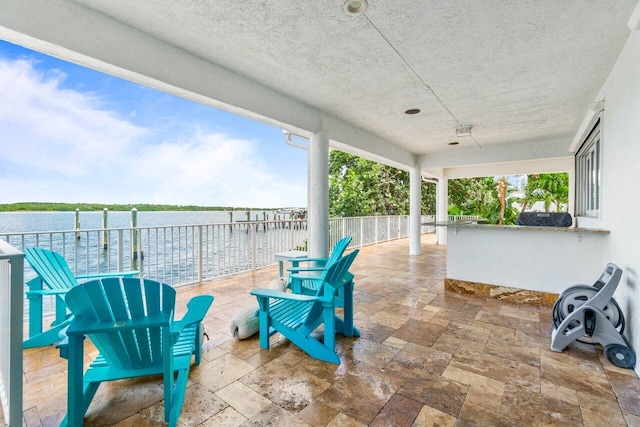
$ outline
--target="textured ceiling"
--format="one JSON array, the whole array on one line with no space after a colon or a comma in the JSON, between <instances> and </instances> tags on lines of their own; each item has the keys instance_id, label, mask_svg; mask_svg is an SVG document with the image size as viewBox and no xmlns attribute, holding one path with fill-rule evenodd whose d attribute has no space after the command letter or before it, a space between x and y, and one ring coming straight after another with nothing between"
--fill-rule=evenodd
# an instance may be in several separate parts
<instances>
[{"instance_id":1,"label":"textured ceiling","mask_svg":"<svg viewBox=\"0 0 640 427\"><path fill-rule=\"evenodd\" d=\"M626 23L636 0L544 0L507 2L503 0L395 1L371 0L365 16L346 16L342 9L342 0L289 0L285 1L189 0L76 0L152 36L258 82L277 91L333 115L419 155L451 149L446 144L457 139L463 147L500 145L572 137L615 61L628 35ZM456 138L454 127L459 124L472 124L475 141L469 137ZM423 111L410 117L403 111L414 107Z\"/></svg>"}]
</instances>

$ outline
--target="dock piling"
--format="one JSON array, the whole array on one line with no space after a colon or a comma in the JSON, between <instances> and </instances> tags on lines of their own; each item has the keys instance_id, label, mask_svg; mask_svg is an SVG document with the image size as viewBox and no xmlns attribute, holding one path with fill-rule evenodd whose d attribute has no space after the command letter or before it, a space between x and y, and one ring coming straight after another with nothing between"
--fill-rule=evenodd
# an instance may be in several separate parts
<instances>
[{"instance_id":1,"label":"dock piling","mask_svg":"<svg viewBox=\"0 0 640 427\"><path fill-rule=\"evenodd\" d=\"M141 259L145 258L142 250L139 251L139 231L137 227L137 210L134 206L131 211L131 215L132 241L131 245L132 255L132 260L137 260L139 254Z\"/></svg>"},{"instance_id":2,"label":"dock piling","mask_svg":"<svg viewBox=\"0 0 640 427\"><path fill-rule=\"evenodd\" d=\"M108 226L108 208L105 207L103 210L103 217L102 226L103 230L102 237L102 246L103 250L107 250L109 242L108 243L109 238L108 231L107 232Z\"/></svg>"},{"instance_id":3,"label":"dock piling","mask_svg":"<svg viewBox=\"0 0 640 427\"><path fill-rule=\"evenodd\" d=\"M80 220L79 216L80 212L79 208L76 208L75 213L75 224L74 228L76 231L76 239L79 240L80 240Z\"/></svg>"}]
</instances>

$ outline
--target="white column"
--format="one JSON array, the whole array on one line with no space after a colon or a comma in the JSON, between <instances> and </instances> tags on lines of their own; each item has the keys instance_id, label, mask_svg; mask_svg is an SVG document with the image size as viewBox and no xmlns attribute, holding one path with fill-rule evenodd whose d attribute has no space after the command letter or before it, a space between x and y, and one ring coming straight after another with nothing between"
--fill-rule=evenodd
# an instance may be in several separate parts
<instances>
[{"instance_id":1,"label":"white column","mask_svg":"<svg viewBox=\"0 0 640 427\"><path fill-rule=\"evenodd\" d=\"M329 252L329 140L328 133L321 121L316 131L310 139L309 156L308 163L309 167L308 182L308 253L310 257L327 257Z\"/></svg>"},{"instance_id":2,"label":"white column","mask_svg":"<svg viewBox=\"0 0 640 427\"><path fill-rule=\"evenodd\" d=\"M442 223L447 221L448 215L448 179L445 177L438 179L437 191L436 214L436 222ZM446 245L447 241L447 228L442 226L436 227L437 239L437 243L440 245Z\"/></svg>"},{"instance_id":3,"label":"white column","mask_svg":"<svg viewBox=\"0 0 640 427\"><path fill-rule=\"evenodd\" d=\"M410 247L410 255L421 255L421 237L420 233L421 223L421 174L419 166L417 166L410 169L410 210L409 225Z\"/></svg>"}]
</instances>

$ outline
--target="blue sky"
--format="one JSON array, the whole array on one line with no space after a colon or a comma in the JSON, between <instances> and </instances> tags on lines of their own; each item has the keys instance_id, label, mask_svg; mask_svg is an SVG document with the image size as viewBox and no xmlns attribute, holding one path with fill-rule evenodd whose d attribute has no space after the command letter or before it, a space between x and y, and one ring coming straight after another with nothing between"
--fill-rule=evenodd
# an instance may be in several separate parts
<instances>
[{"instance_id":1,"label":"blue sky","mask_svg":"<svg viewBox=\"0 0 640 427\"><path fill-rule=\"evenodd\" d=\"M147 203L264 207L306 206L306 151L286 145L280 129L186 100L4 42L0 41L0 198L0 203L31 202Z\"/></svg>"}]
</instances>

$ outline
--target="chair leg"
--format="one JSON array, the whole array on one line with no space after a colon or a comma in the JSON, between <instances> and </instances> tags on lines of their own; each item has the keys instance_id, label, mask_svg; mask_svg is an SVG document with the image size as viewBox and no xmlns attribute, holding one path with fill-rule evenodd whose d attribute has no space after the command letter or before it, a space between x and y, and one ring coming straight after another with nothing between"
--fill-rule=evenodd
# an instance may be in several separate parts
<instances>
[{"instance_id":1,"label":"chair leg","mask_svg":"<svg viewBox=\"0 0 640 427\"><path fill-rule=\"evenodd\" d=\"M329 363L340 364L340 359L333 349L329 348L310 336L304 336L294 333L289 335L285 332L283 335L301 349L312 357Z\"/></svg>"},{"instance_id":2,"label":"chair leg","mask_svg":"<svg viewBox=\"0 0 640 427\"><path fill-rule=\"evenodd\" d=\"M204 331L204 327L202 323L199 323L197 327L195 339L195 346L194 351L195 361L195 365L200 365L201 361L202 353L203 337Z\"/></svg>"},{"instance_id":3,"label":"chair leg","mask_svg":"<svg viewBox=\"0 0 640 427\"><path fill-rule=\"evenodd\" d=\"M175 385L175 389L172 400L170 403L170 412L169 417L166 421L168 422L169 427L173 427L176 426L183 404L186 391L189 369L179 369ZM165 409L168 404L165 399Z\"/></svg>"},{"instance_id":4,"label":"chair leg","mask_svg":"<svg viewBox=\"0 0 640 427\"><path fill-rule=\"evenodd\" d=\"M29 338L33 338L42 332L42 320L43 298L41 294L37 293L31 293L27 292L27 298L29 302ZM40 278L36 277L28 282L27 284L30 291L42 291L42 282Z\"/></svg>"},{"instance_id":5,"label":"chair leg","mask_svg":"<svg viewBox=\"0 0 640 427\"><path fill-rule=\"evenodd\" d=\"M270 325L269 313L263 310L261 310L259 314L259 320L260 324L259 329L259 335L260 347L264 349L269 349Z\"/></svg>"},{"instance_id":6,"label":"chair leg","mask_svg":"<svg viewBox=\"0 0 640 427\"><path fill-rule=\"evenodd\" d=\"M67 318L67 308L63 297L57 294L55 298L55 303L56 319L53 325L58 325L64 323Z\"/></svg>"},{"instance_id":7,"label":"chair leg","mask_svg":"<svg viewBox=\"0 0 640 427\"><path fill-rule=\"evenodd\" d=\"M68 352L68 386L67 409L67 416L65 420L70 427L83 426L83 420L88 404L85 400L85 396L83 384L83 336L74 335L69 337Z\"/></svg>"},{"instance_id":8,"label":"chair leg","mask_svg":"<svg viewBox=\"0 0 640 427\"><path fill-rule=\"evenodd\" d=\"M334 314L334 310L333 307L324 307L324 346L333 351L335 351L335 338L336 326L335 322L336 318Z\"/></svg>"},{"instance_id":9,"label":"chair leg","mask_svg":"<svg viewBox=\"0 0 640 427\"><path fill-rule=\"evenodd\" d=\"M167 327L162 328L163 348L163 355L170 355L163 358L163 381L164 403L164 418L167 423L170 418L170 412L172 405L174 390L174 360L171 355L173 351L172 347L168 344L169 336L169 331Z\"/></svg>"}]
</instances>

